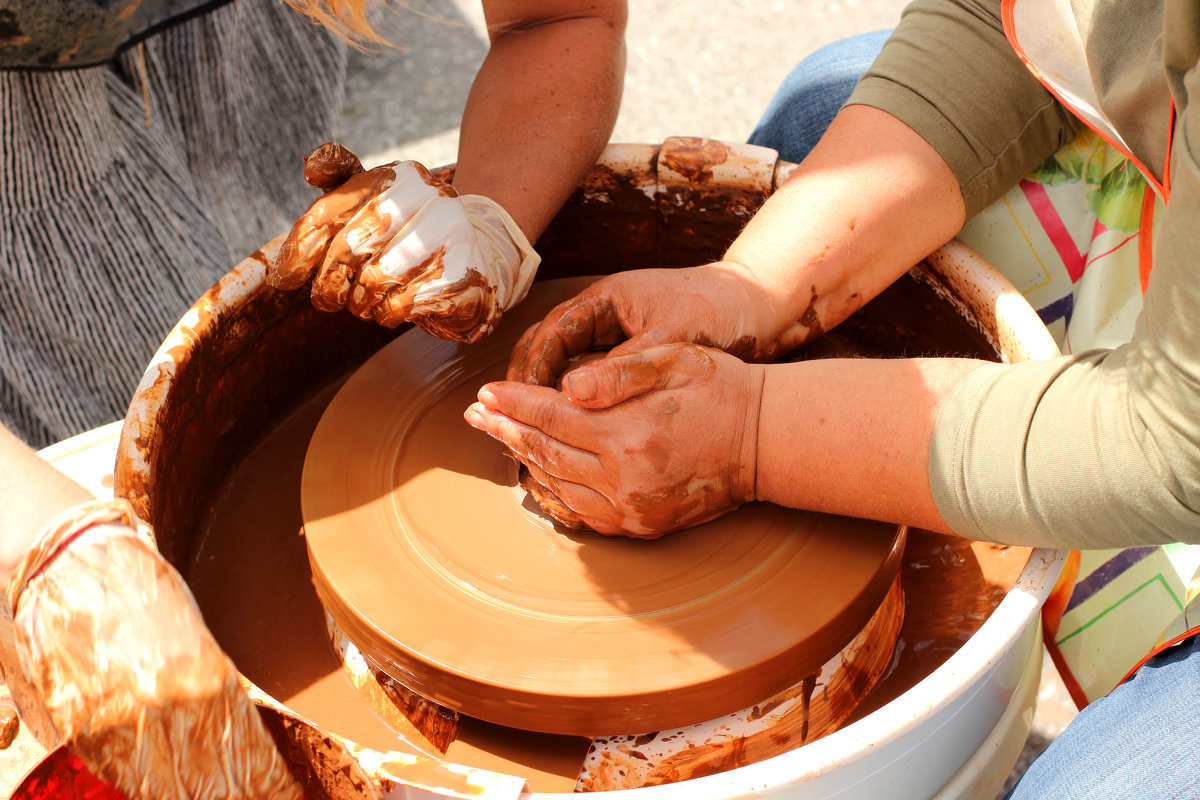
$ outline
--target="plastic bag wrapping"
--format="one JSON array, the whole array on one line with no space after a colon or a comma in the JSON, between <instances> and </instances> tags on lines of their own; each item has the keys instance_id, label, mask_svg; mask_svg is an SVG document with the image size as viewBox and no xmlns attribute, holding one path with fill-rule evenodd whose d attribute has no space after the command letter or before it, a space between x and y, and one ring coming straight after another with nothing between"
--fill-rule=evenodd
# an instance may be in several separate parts
<instances>
[{"instance_id":1,"label":"plastic bag wrapping","mask_svg":"<svg viewBox=\"0 0 1200 800\"><path fill-rule=\"evenodd\" d=\"M252 703L240 687L235 668L208 631L186 584L150 543L136 534L127 503L87 503L55 523L14 575L10 588L18 662L61 735L92 772L132 798L215 800L222 798L298 798L302 796Z\"/></svg>"},{"instance_id":2,"label":"plastic bag wrapping","mask_svg":"<svg viewBox=\"0 0 1200 800\"><path fill-rule=\"evenodd\" d=\"M492 199L476 195L460 195L416 161L398 161L363 172L356 157L342 146L328 142L306 158L305 178L325 193L296 221L270 267L269 282L280 289L296 289L310 282L314 306L329 311L341 308L390 328L411 321L437 337L472 343L490 333L503 313L525 297L541 259L509 214Z\"/></svg>"}]
</instances>

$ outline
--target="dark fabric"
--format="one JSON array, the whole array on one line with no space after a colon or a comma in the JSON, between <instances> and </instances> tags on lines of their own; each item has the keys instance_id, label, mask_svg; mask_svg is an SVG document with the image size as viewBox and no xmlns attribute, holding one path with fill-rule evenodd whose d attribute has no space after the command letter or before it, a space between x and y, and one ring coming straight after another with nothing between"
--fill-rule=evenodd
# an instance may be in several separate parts
<instances>
[{"instance_id":1,"label":"dark fabric","mask_svg":"<svg viewBox=\"0 0 1200 800\"><path fill-rule=\"evenodd\" d=\"M0 69L58 69L94 66L111 60L122 50L159 31L225 4L232 0L0 0Z\"/></svg>"}]
</instances>

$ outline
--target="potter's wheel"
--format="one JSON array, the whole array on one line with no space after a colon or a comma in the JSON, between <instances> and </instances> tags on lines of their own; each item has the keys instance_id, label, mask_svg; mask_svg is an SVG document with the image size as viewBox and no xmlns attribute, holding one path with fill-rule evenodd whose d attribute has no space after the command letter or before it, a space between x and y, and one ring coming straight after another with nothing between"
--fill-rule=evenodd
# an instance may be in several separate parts
<instances>
[{"instance_id":1,"label":"potter's wheel","mask_svg":"<svg viewBox=\"0 0 1200 800\"><path fill-rule=\"evenodd\" d=\"M325 412L308 449L302 483L303 516L316 589L334 624L375 664L418 693L470 716L528 730L587 735L645 732L694 723L747 707L812 675L860 631L894 582L903 534L894 526L752 504L714 522L650 542L558 529L517 486L517 468L496 442L465 424L461 415L483 382L502 378L511 348L524 328L595 279L575 279L536 283L527 300L507 316L495 334L479 344L461 345L409 330L379 352L348 380Z\"/></svg>"}]
</instances>

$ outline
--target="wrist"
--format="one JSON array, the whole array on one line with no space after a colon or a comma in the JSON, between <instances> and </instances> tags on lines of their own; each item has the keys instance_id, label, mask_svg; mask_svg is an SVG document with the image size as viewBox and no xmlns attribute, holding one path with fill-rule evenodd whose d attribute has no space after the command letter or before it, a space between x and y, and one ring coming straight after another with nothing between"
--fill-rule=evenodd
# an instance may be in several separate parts
<instances>
[{"instance_id":1,"label":"wrist","mask_svg":"<svg viewBox=\"0 0 1200 800\"><path fill-rule=\"evenodd\" d=\"M540 263L540 257L523 231L508 211L498 202L484 195L459 195L459 202L476 232L477 245L485 265L491 266L489 277L494 288L496 300L501 310L508 310L522 300L528 292Z\"/></svg>"},{"instance_id":2,"label":"wrist","mask_svg":"<svg viewBox=\"0 0 1200 800\"><path fill-rule=\"evenodd\" d=\"M794 493L797 476L790 473L789 468L796 460L787 454L798 445L793 437L797 416L793 412L798 401L789 396L788 373L793 365L762 365L762 387L757 416L757 444L755 452L755 500L773 503L787 507L795 507L796 499ZM795 458L804 458L796 452Z\"/></svg>"},{"instance_id":3,"label":"wrist","mask_svg":"<svg viewBox=\"0 0 1200 800\"><path fill-rule=\"evenodd\" d=\"M124 500L103 501L93 500L73 506L54 518L42 532L28 552L12 571L7 588L8 601L15 616L23 592L32 581L49 568L56 558L72 546L77 546L80 541L121 535L136 536L136 517L130 504Z\"/></svg>"},{"instance_id":4,"label":"wrist","mask_svg":"<svg viewBox=\"0 0 1200 800\"><path fill-rule=\"evenodd\" d=\"M765 391L767 368L764 364L747 364L748 382L750 389L750 397L745 418L745 430L740 464L742 465L743 497L746 502L760 500L760 483L759 458L763 428L762 421L763 397Z\"/></svg>"},{"instance_id":5,"label":"wrist","mask_svg":"<svg viewBox=\"0 0 1200 800\"><path fill-rule=\"evenodd\" d=\"M744 337L748 336L754 339L753 351L745 355L755 361L770 361L797 345L787 343L785 336L788 327L794 320L787 312L786 300L772 289L753 268L740 261L725 259L710 266L728 277L741 289L740 297L736 298L739 336Z\"/></svg>"}]
</instances>

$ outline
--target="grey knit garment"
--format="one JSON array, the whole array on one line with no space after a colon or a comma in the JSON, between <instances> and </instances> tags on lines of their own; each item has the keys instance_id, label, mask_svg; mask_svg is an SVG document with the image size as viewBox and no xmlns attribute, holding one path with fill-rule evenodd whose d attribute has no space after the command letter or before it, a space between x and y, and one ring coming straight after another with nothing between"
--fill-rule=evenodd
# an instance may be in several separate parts
<instances>
[{"instance_id":1,"label":"grey knit garment","mask_svg":"<svg viewBox=\"0 0 1200 800\"><path fill-rule=\"evenodd\" d=\"M235 263L288 226L317 194L302 181L302 155L331 137L342 97L346 50L338 40L277 0L239 0L159 33L123 53L114 65L59 72L0 72L0 422L37 447L122 417L140 376L157 347L187 308Z\"/></svg>"}]
</instances>

